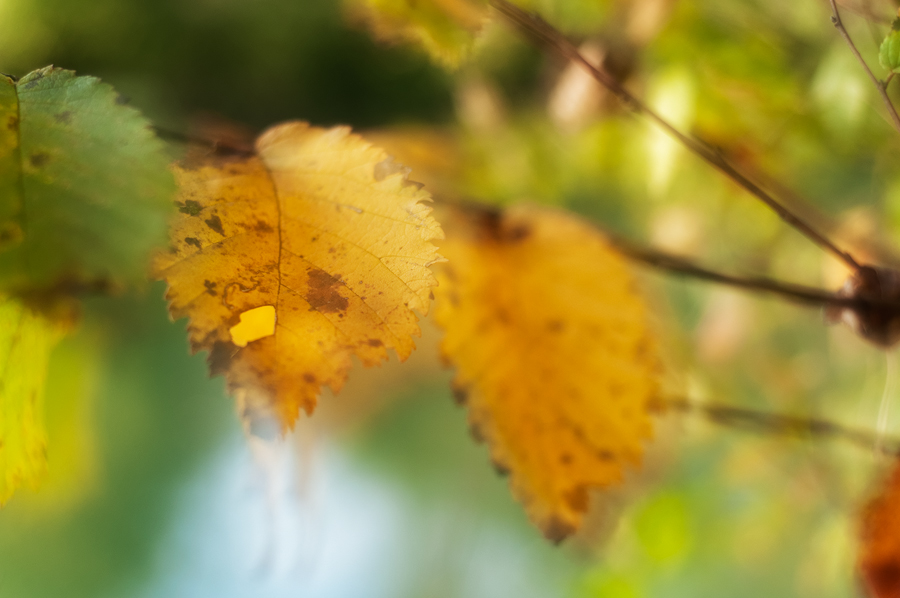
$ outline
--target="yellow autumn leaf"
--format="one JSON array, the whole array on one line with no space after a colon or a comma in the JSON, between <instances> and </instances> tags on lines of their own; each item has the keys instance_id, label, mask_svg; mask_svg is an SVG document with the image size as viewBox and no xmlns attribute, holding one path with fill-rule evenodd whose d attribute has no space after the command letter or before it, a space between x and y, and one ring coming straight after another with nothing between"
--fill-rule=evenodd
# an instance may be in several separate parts
<instances>
[{"instance_id":1,"label":"yellow autumn leaf","mask_svg":"<svg viewBox=\"0 0 900 598\"><path fill-rule=\"evenodd\" d=\"M41 315L37 314L17 300L7 298L0 300L0 390L0 506L10 499L16 489L23 486L37 488L46 471L47 459L46 452L47 438L44 419L43 396L48 363L51 350L60 336L60 327Z\"/></svg>"},{"instance_id":2,"label":"yellow autumn leaf","mask_svg":"<svg viewBox=\"0 0 900 598\"><path fill-rule=\"evenodd\" d=\"M650 415L657 391L658 367L655 343L648 328L644 303L635 289L623 259L597 231L572 216L549 209L518 207L500 213L480 209L440 214L449 238L440 247L449 262L440 269L435 316L446 333L442 348L445 357L456 369L455 387L469 409L469 421L474 433L488 442L493 460L500 470L509 472L513 493L524 504L532 521L552 540L559 541L577 529L588 507L588 490L619 483L627 467L640 464L644 443L652 434Z\"/></svg>"},{"instance_id":3,"label":"yellow autumn leaf","mask_svg":"<svg viewBox=\"0 0 900 598\"><path fill-rule=\"evenodd\" d=\"M155 259L154 274L169 281L168 296L172 318L190 317L188 331L193 351L208 350L211 373L225 373L230 390L236 393L248 422L275 415L284 427L293 424L301 408L311 413L324 384L337 392L344 383L354 355L366 366L381 362L391 347L403 361L415 347L412 337L420 334L414 309L425 315L436 280L428 266L441 259L431 241L443 236L439 225L430 215L429 194L407 179L405 171L380 150L342 127L325 130L294 121L270 129L256 141L256 155L237 157L212 154L174 168L179 186L178 215L170 230L171 251Z\"/></svg>"}]
</instances>

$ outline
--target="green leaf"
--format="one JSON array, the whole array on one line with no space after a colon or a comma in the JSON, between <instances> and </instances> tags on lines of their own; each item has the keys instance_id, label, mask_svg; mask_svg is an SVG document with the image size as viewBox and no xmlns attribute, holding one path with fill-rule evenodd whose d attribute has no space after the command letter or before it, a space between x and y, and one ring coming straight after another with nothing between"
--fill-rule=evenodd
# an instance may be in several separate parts
<instances>
[{"instance_id":1,"label":"green leaf","mask_svg":"<svg viewBox=\"0 0 900 598\"><path fill-rule=\"evenodd\" d=\"M138 111L123 104L113 88L92 77L76 77L74 72L47 66L16 81L0 74L0 291L18 293L52 288L126 284L144 279L150 250L165 242L167 217L175 187L163 146Z\"/></svg>"},{"instance_id":2,"label":"green leaf","mask_svg":"<svg viewBox=\"0 0 900 598\"><path fill-rule=\"evenodd\" d=\"M881 45L879 55L879 60L882 66L892 72L900 72L900 16L893 21L891 30L885 38Z\"/></svg>"},{"instance_id":3,"label":"green leaf","mask_svg":"<svg viewBox=\"0 0 900 598\"><path fill-rule=\"evenodd\" d=\"M32 311L17 300L5 298L0 301L0 507L7 501L18 487L25 486L36 488L46 470L46 435L43 410L43 392L50 352L60 336L61 327Z\"/></svg>"}]
</instances>

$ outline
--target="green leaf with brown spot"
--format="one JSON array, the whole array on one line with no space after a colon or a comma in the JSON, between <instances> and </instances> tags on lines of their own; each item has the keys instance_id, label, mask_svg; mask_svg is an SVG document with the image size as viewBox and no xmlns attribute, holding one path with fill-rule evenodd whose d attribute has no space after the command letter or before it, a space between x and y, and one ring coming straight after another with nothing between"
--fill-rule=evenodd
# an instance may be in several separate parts
<instances>
[{"instance_id":1,"label":"green leaf with brown spot","mask_svg":"<svg viewBox=\"0 0 900 598\"><path fill-rule=\"evenodd\" d=\"M139 111L124 104L112 87L92 77L76 77L72 71L49 67L32 72L18 81L0 74L0 291L25 294L39 290L128 284L144 278L150 250L165 242L167 220L175 187L163 146Z\"/></svg>"}]
</instances>

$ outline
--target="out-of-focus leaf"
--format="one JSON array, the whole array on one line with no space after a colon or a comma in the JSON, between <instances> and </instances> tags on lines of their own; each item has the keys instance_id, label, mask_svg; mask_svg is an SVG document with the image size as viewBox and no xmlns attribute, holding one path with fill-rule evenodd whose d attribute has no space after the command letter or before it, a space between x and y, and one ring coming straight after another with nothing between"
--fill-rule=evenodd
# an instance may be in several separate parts
<instances>
[{"instance_id":1,"label":"out-of-focus leaf","mask_svg":"<svg viewBox=\"0 0 900 598\"><path fill-rule=\"evenodd\" d=\"M273 127L256 141L256 155L236 158L211 155L175 169L180 186L179 212L171 228L171 251L156 258L154 272L169 283L170 312L174 318L190 317L189 334L193 350L209 350L211 373L225 373L231 390L236 393L251 424L274 415L284 428L293 424L301 407L311 414L323 385L337 392L344 383L354 355L365 365L378 364L392 347L403 360L414 350L413 335L420 335L414 309L427 314L432 287L437 283L428 266L441 259L431 241L444 235L425 204L430 195L406 179L406 172L384 153L342 127L326 130L295 122Z\"/></svg>"},{"instance_id":2,"label":"out-of-focus leaf","mask_svg":"<svg viewBox=\"0 0 900 598\"><path fill-rule=\"evenodd\" d=\"M416 182L422 183L432 194L439 192L441 198L451 198L463 195L466 174L465 170L469 157L463 151L459 132L453 129L441 129L434 127L417 127L406 126L397 128L365 131L365 138L384 150L399 162L410 168Z\"/></svg>"},{"instance_id":3,"label":"out-of-focus leaf","mask_svg":"<svg viewBox=\"0 0 900 598\"><path fill-rule=\"evenodd\" d=\"M875 598L893 598L900 595L900 462L898 462L885 482L883 489L869 503L864 510L861 519L861 542L858 558L858 566L867 587L869 594Z\"/></svg>"},{"instance_id":4,"label":"out-of-focus leaf","mask_svg":"<svg viewBox=\"0 0 900 598\"><path fill-rule=\"evenodd\" d=\"M92 77L78 77L71 71L49 67L33 72L17 81L0 75L0 288L9 292L116 285L144 280L150 251L165 241L165 226L174 187L163 147L138 111L122 104L113 88Z\"/></svg>"},{"instance_id":5,"label":"out-of-focus leaf","mask_svg":"<svg viewBox=\"0 0 900 598\"><path fill-rule=\"evenodd\" d=\"M43 395L49 355L60 334L59 327L14 299L0 299L0 507L12 496L16 489L22 486L37 487L46 470L46 435L43 406Z\"/></svg>"},{"instance_id":6,"label":"out-of-focus leaf","mask_svg":"<svg viewBox=\"0 0 900 598\"><path fill-rule=\"evenodd\" d=\"M98 387L97 380L101 369L100 340L95 333L89 331L85 334L75 334L64 339L55 347L48 370L44 401L46 416L48 471L38 494L28 497L27 507L46 514L62 513L81 503L97 491L101 470L99 461L95 412Z\"/></svg>"},{"instance_id":7,"label":"out-of-focus leaf","mask_svg":"<svg viewBox=\"0 0 900 598\"><path fill-rule=\"evenodd\" d=\"M900 72L900 16L892 22L891 30L887 35L880 46L879 57L879 61L883 67L892 72Z\"/></svg>"},{"instance_id":8,"label":"out-of-focus leaf","mask_svg":"<svg viewBox=\"0 0 900 598\"><path fill-rule=\"evenodd\" d=\"M475 42L475 37L487 19L487 4L485 0L425 0L414 2L407 0L351 0L351 10L360 10L376 36L386 40L403 40L416 42L422 45L434 59L448 66L455 67L467 56Z\"/></svg>"},{"instance_id":9,"label":"out-of-focus leaf","mask_svg":"<svg viewBox=\"0 0 900 598\"><path fill-rule=\"evenodd\" d=\"M657 392L658 365L655 342L648 329L643 301L636 291L623 259L596 230L570 215L547 209L519 207L498 213L484 211L460 212L443 219L449 237L440 250L450 261L441 271L436 318L446 332L443 355L458 369L455 384L469 408L469 420L474 432L488 441L495 465L510 473L512 490L547 537L557 542L576 530L588 506L588 490L617 484L627 467L640 463L644 443L652 434L650 411Z\"/></svg>"}]
</instances>

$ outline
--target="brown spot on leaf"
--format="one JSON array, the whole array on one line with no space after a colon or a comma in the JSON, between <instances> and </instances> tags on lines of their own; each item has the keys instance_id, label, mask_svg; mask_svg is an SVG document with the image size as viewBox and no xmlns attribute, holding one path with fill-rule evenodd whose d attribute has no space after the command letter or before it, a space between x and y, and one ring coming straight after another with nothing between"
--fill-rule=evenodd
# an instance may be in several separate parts
<instances>
[{"instance_id":1,"label":"brown spot on leaf","mask_svg":"<svg viewBox=\"0 0 900 598\"><path fill-rule=\"evenodd\" d=\"M510 474L510 469L504 464L496 460L492 460L492 465L499 476L505 477Z\"/></svg>"},{"instance_id":2,"label":"brown spot on leaf","mask_svg":"<svg viewBox=\"0 0 900 598\"><path fill-rule=\"evenodd\" d=\"M214 343L207 360L211 375L216 375L224 373L228 370L232 359L239 349L232 343L219 340Z\"/></svg>"},{"instance_id":3,"label":"brown spot on leaf","mask_svg":"<svg viewBox=\"0 0 900 598\"><path fill-rule=\"evenodd\" d=\"M453 398L457 405L463 406L467 403L469 394L467 389L459 385L453 384L451 388Z\"/></svg>"},{"instance_id":4,"label":"brown spot on leaf","mask_svg":"<svg viewBox=\"0 0 900 598\"><path fill-rule=\"evenodd\" d=\"M379 339L367 339L367 344L372 347L376 347L383 346L383 342Z\"/></svg>"},{"instance_id":5,"label":"brown spot on leaf","mask_svg":"<svg viewBox=\"0 0 900 598\"><path fill-rule=\"evenodd\" d=\"M73 113L70 111L64 111L57 114L53 117L57 122L63 124L67 124L71 122Z\"/></svg>"},{"instance_id":6,"label":"brown spot on leaf","mask_svg":"<svg viewBox=\"0 0 900 598\"><path fill-rule=\"evenodd\" d=\"M529 237L531 233L531 229L522 223L521 225L517 225L505 231L503 239L508 242L514 243L523 241Z\"/></svg>"},{"instance_id":7,"label":"brown spot on leaf","mask_svg":"<svg viewBox=\"0 0 900 598\"><path fill-rule=\"evenodd\" d=\"M270 233L274 232L273 227L264 221L260 220L255 224L254 228L257 232L264 233Z\"/></svg>"},{"instance_id":8,"label":"brown spot on leaf","mask_svg":"<svg viewBox=\"0 0 900 598\"><path fill-rule=\"evenodd\" d=\"M217 284L208 280L204 280L204 285L208 294L212 296L217 296L216 288Z\"/></svg>"},{"instance_id":9,"label":"brown spot on leaf","mask_svg":"<svg viewBox=\"0 0 900 598\"><path fill-rule=\"evenodd\" d=\"M30 156L29 160L32 166L38 168L43 166L49 161L50 157L47 153L41 152L36 152Z\"/></svg>"},{"instance_id":10,"label":"brown spot on leaf","mask_svg":"<svg viewBox=\"0 0 900 598\"><path fill-rule=\"evenodd\" d=\"M314 384L316 383L316 379L315 375L309 372L307 372L303 374L303 380L310 384Z\"/></svg>"},{"instance_id":11,"label":"brown spot on leaf","mask_svg":"<svg viewBox=\"0 0 900 598\"><path fill-rule=\"evenodd\" d=\"M554 319L547 322L547 331L554 333L559 333L564 329L564 325L563 321L558 319Z\"/></svg>"},{"instance_id":12,"label":"brown spot on leaf","mask_svg":"<svg viewBox=\"0 0 900 598\"><path fill-rule=\"evenodd\" d=\"M15 116L9 116L7 123L7 130L13 131L17 129L19 123L19 119Z\"/></svg>"},{"instance_id":13,"label":"brown spot on leaf","mask_svg":"<svg viewBox=\"0 0 900 598\"><path fill-rule=\"evenodd\" d=\"M575 528L570 524L556 517L553 517L546 522L542 529L544 535L547 539L555 544L558 544L575 531Z\"/></svg>"},{"instance_id":14,"label":"brown spot on leaf","mask_svg":"<svg viewBox=\"0 0 900 598\"><path fill-rule=\"evenodd\" d=\"M224 236L224 232L221 220L218 215L214 215L204 221L208 227L219 234Z\"/></svg>"},{"instance_id":15,"label":"brown spot on leaf","mask_svg":"<svg viewBox=\"0 0 900 598\"><path fill-rule=\"evenodd\" d=\"M200 241L196 238L192 237L186 237L184 240L185 243L196 247L199 249L202 248Z\"/></svg>"},{"instance_id":16,"label":"brown spot on leaf","mask_svg":"<svg viewBox=\"0 0 900 598\"><path fill-rule=\"evenodd\" d=\"M337 288L341 281L322 270L317 269L309 272L309 278L308 280L309 290L305 298L313 309L323 313L332 313L344 311L348 308L349 304L348 300L337 292Z\"/></svg>"},{"instance_id":17,"label":"brown spot on leaf","mask_svg":"<svg viewBox=\"0 0 900 598\"><path fill-rule=\"evenodd\" d=\"M587 510L589 502L589 495L585 486L579 486L566 493L565 499L574 510L583 511Z\"/></svg>"},{"instance_id":18,"label":"brown spot on leaf","mask_svg":"<svg viewBox=\"0 0 900 598\"><path fill-rule=\"evenodd\" d=\"M470 421L469 424L469 432L471 436L475 442L481 443L485 441L485 436L480 426L476 422Z\"/></svg>"},{"instance_id":19,"label":"brown spot on leaf","mask_svg":"<svg viewBox=\"0 0 900 598\"><path fill-rule=\"evenodd\" d=\"M21 227L17 224L13 222L8 222L0 228L0 246L4 246L18 241L22 239L23 235Z\"/></svg>"},{"instance_id":20,"label":"brown spot on leaf","mask_svg":"<svg viewBox=\"0 0 900 598\"><path fill-rule=\"evenodd\" d=\"M197 216L203 209L201 205L197 201L193 200L188 200L182 203L180 202L176 202L177 207L178 205L179 212L187 214L191 216Z\"/></svg>"},{"instance_id":21,"label":"brown spot on leaf","mask_svg":"<svg viewBox=\"0 0 900 598\"><path fill-rule=\"evenodd\" d=\"M44 76L44 74L40 72L36 72L31 76L31 80L30 80L22 86L26 89L30 89L36 87Z\"/></svg>"}]
</instances>

